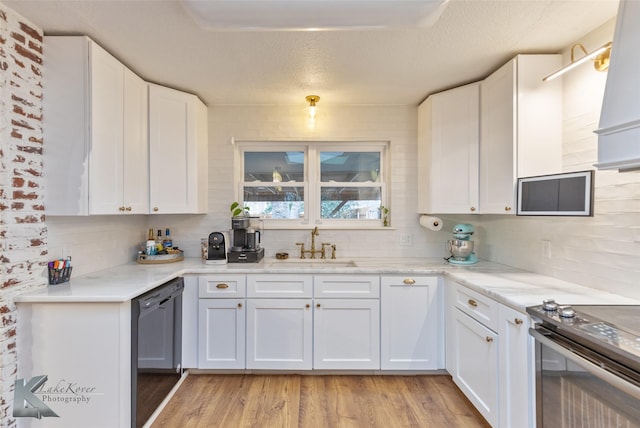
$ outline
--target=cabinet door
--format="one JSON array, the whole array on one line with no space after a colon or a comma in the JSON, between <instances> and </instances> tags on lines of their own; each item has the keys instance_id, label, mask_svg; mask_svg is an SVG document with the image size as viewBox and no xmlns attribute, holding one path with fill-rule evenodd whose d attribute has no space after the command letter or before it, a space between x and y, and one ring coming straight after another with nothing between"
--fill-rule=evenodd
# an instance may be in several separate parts
<instances>
[{"instance_id":1,"label":"cabinet door","mask_svg":"<svg viewBox=\"0 0 640 428\"><path fill-rule=\"evenodd\" d=\"M479 141L480 137L479 120L479 84L475 83L432 95L419 108L418 138L419 142L419 207L421 213L472 213L477 211L479 192Z\"/></svg>"},{"instance_id":2,"label":"cabinet door","mask_svg":"<svg viewBox=\"0 0 640 428\"><path fill-rule=\"evenodd\" d=\"M484 80L480 86L481 93L480 98L481 102L480 117L481 126L480 149L480 209L483 214L514 214L516 172L515 167L515 145L516 137L515 120L516 116L515 101L516 63L515 59L503 66Z\"/></svg>"},{"instance_id":3,"label":"cabinet door","mask_svg":"<svg viewBox=\"0 0 640 428\"><path fill-rule=\"evenodd\" d=\"M456 367L454 381L461 390L483 416L492 426L496 426L498 422L498 335L459 310L455 310L454 347L456 354Z\"/></svg>"},{"instance_id":4,"label":"cabinet door","mask_svg":"<svg viewBox=\"0 0 640 428\"><path fill-rule=\"evenodd\" d=\"M315 303L314 316L314 369L380 369L380 312L379 299L317 299Z\"/></svg>"},{"instance_id":5,"label":"cabinet door","mask_svg":"<svg viewBox=\"0 0 640 428\"><path fill-rule=\"evenodd\" d=\"M148 119L148 108L147 83L131 71L125 68L124 73L124 120L123 143L123 192L121 202L124 214L147 214L149 210L149 166Z\"/></svg>"},{"instance_id":6,"label":"cabinet door","mask_svg":"<svg viewBox=\"0 0 640 428\"><path fill-rule=\"evenodd\" d=\"M123 191L123 133L124 105L123 101L124 91L124 66L98 45L90 43L91 119L91 141L89 155L89 214L117 214L122 205Z\"/></svg>"},{"instance_id":7,"label":"cabinet door","mask_svg":"<svg viewBox=\"0 0 640 428\"><path fill-rule=\"evenodd\" d=\"M440 304L438 296L438 279L434 277L382 277L381 312L381 369L386 370L433 370L443 367L443 343Z\"/></svg>"},{"instance_id":8,"label":"cabinet door","mask_svg":"<svg viewBox=\"0 0 640 428\"><path fill-rule=\"evenodd\" d=\"M500 427L535 427L534 380L534 370L533 339L528 332L530 321L528 316L501 304L499 310L499 333L500 401Z\"/></svg>"},{"instance_id":9,"label":"cabinet door","mask_svg":"<svg viewBox=\"0 0 640 428\"><path fill-rule=\"evenodd\" d=\"M149 84L149 130L150 152L150 203L151 213L165 214L170 213L206 213L206 124L201 123L206 117L206 109L196 96L168 88Z\"/></svg>"},{"instance_id":10,"label":"cabinet door","mask_svg":"<svg viewBox=\"0 0 640 428\"><path fill-rule=\"evenodd\" d=\"M198 329L199 333L198 368L221 369L245 369L245 316L244 299L199 299L199 318Z\"/></svg>"},{"instance_id":11,"label":"cabinet door","mask_svg":"<svg viewBox=\"0 0 640 428\"><path fill-rule=\"evenodd\" d=\"M248 369L310 370L312 366L312 318L311 299L247 299L247 355L246 365Z\"/></svg>"}]
</instances>

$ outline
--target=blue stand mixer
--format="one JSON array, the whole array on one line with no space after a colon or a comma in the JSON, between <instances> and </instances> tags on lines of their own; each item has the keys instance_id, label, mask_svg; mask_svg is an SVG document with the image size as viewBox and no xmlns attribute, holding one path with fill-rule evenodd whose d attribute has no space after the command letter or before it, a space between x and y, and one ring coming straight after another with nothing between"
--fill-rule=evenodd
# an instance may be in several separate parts
<instances>
[{"instance_id":1,"label":"blue stand mixer","mask_svg":"<svg viewBox=\"0 0 640 428\"><path fill-rule=\"evenodd\" d=\"M456 224L453 229L453 235L455 239L447 240L447 248L451 255L451 256L445 259L451 264L464 265L474 264L478 262L478 258L473 251L474 247L474 241L470 240L475 231L473 225L469 224Z\"/></svg>"}]
</instances>

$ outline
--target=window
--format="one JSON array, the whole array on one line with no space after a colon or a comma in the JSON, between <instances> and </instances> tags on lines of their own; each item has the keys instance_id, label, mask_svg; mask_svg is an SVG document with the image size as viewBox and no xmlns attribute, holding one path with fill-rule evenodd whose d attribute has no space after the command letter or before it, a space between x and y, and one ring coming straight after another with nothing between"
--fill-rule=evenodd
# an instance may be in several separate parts
<instances>
[{"instance_id":1,"label":"window","mask_svg":"<svg viewBox=\"0 0 640 428\"><path fill-rule=\"evenodd\" d=\"M388 175L387 158L388 143L346 142L342 143L310 142L275 143L267 142L237 142L237 163L240 169L238 191L239 197L249 209L250 215L263 217L267 228L292 228L319 224L336 227L382 227L381 206L386 206L387 192L385 180Z\"/></svg>"}]
</instances>

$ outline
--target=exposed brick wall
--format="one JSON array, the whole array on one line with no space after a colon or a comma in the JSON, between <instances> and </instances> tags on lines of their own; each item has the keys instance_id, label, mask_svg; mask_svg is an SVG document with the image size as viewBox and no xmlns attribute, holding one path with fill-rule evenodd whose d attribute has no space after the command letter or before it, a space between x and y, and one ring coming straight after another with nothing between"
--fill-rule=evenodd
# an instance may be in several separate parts
<instances>
[{"instance_id":1,"label":"exposed brick wall","mask_svg":"<svg viewBox=\"0 0 640 428\"><path fill-rule=\"evenodd\" d=\"M16 309L13 297L27 290L44 286L46 282L43 272L47 257L47 235L44 220L42 169L42 71L43 59L41 31L5 6L0 3L0 262L0 427L16 426L12 414L13 388L17 367L16 336Z\"/></svg>"}]
</instances>

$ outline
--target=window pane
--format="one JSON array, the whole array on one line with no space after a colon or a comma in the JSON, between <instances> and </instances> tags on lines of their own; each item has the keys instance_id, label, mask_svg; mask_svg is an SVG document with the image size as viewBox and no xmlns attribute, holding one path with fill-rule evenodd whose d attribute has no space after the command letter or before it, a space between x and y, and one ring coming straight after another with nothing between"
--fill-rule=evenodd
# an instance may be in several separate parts
<instances>
[{"instance_id":1,"label":"window pane","mask_svg":"<svg viewBox=\"0 0 640 428\"><path fill-rule=\"evenodd\" d=\"M304 152L244 152L244 182L250 182L260 181L263 182L304 182Z\"/></svg>"},{"instance_id":2,"label":"window pane","mask_svg":"<svg viewBox=\"0 0 640 428\"><path fill-rule=\"evenodd\" d=\"M261 216L265 218L280 219L296 219L304 217L304 187L292 187L263 186L259 187L244 187L244 204L250 208L249 212L251 216Z\"/></svg>"},{"instance_id":3,"label":"window pane","mask_svg":"<svg viewBox=\"0 0 640 428\"><path fill-rule=\"evenodd\" d=\"M324 219L380 219L381 191L379 187L323 187L321 190L321 217Z\"/></svg>"},{"instance_id":4,"label":"window pane","mask_svg":"<svg viewBox=\"0 0 640 428\"><path fill-rule=\"evenodd\" d=\"M321 182L365 182L370 181L375 182L379 181L380 167L380 152L320 152L321 172Z\"/></svg>"}]
</instances>

